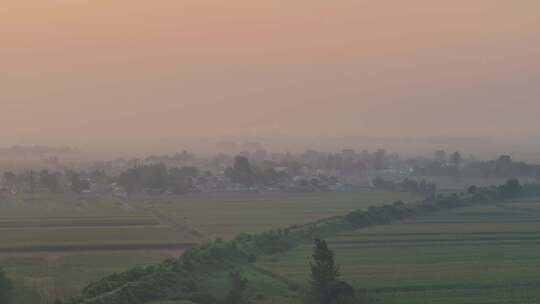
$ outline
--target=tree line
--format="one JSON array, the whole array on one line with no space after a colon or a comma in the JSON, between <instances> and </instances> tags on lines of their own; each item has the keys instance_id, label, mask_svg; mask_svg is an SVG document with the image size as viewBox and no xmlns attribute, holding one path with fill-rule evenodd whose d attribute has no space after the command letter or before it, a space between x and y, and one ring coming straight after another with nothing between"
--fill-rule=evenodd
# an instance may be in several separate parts
<instances>
[{"instance_id":1,"label":"tree line","mask_svg":"<svg viewBox=\"0 0 540 304\"><path fill-rule=\"evenodd\" d=\"M487 178L492 177L504 178L513 177L519 177L540 178L540 165L514 161L510 155L502 155L496 159L485 161L469 161L465 163L460 154L456 152L447 160L443 153L436 153L434 159L426 164L420 166L416 165L414 169L414 174L421 176L462 176Z\"/></svg>"},{"instance_id":2,"label":"tree line","mask_svg":"<svg viewBox=\"0 0 540 304\"><path fill-rule=\"evenodd\" d=\"M406 178L400 182L396 182L388 180L379 177L372 180L372 185L377 189L389 191L401 191L422 195L426 197L434 197L437 193L437 186L433 183L428 183L424 178L419 182L413 179Z\"/></svg>"}]
</instances>

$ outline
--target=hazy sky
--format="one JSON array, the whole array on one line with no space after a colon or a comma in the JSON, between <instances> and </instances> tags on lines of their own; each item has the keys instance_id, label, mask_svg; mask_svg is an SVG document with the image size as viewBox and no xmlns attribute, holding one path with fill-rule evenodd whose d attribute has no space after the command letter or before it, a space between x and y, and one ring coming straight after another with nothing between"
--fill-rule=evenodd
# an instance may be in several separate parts
<instances>
[{"instance_id":1,"label":"hazy sky","mask_svg":"<svg viewBox=\"0 0 540 304\"><path fill-rule=\"evenodd\" d=\"M0 142L52 139L82 142L124 138L128 140L154 138L171 138L189 135L361 135L384 136L467 135L535 135L540 129L540 0L528 0L251 0L3 0L0 9Z\"/></svg>"}]
</instances>

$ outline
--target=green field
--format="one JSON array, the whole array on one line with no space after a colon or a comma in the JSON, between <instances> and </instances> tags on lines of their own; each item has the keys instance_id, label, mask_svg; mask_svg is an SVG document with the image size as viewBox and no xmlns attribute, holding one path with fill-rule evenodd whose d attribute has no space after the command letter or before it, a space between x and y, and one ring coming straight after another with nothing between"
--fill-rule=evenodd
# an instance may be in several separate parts
<instances>
[{"instance_id":1,"label":"green field","mask_svg":"<svg viewBox=\"0 0 540 304\"><path fill-rule=\"evenodd\" d=\"M181 253L181 248L161 249L151 246L167 244L187 244L217 237L229 238L240 232L255 232L307 222L397 200L414 201L415 197L402 193L387 193L367 190L353 193L253 194L200 194L153 197L128 202L108 197L44 197L37 199L19 198L15 201L2 203L0 221L1 249L64 244L68 250L5 252L0 254L0 264L16 284L16 303L33 304L77 294L83 286L106 275L140 265L148 265ZM373 303L407 304L418 303L540 303L540 198L529 198L505 203L477 205L436 213L399 223L340 233L326 240L336 254L343 278L354 285L361 296ZM255 265L242 267L242 274L250 279L247 297L262 304L285 303L302 303L301 293L290 289L292 283L301 289L307 285L311 245L305 245L289 252L260 258ZM199 288L210 291L220 299L227 293L228 271L206 278ZM147 250L112 250L86 251L76 247L82 245L105 246L112 244L148 246ZM177 304L186 302L173 301L153 304ZM39 213L40 208L50 211Z\"/></svg>"},{"instance_id":2,"label":"green field","mask_svg":"<svg viewBox=\"0 0 540 304\"><path fill-rule=\"evenodd\" d=\"M0 265L16 283L17 289L16 303L47 303L39 300L75 295L88 283L111 273L125 270L134 266L157 262L169 256L180 254L182 246L217 237L229 238L243 232L255 232L309 222L320 218L344 214L352 210L399 200L411 201L416 198L406 193L394 193L366 190L361 192L339 193L300 193L282 194L278 193L250 194L227 193L215 194L193 194L182 196L158 196L126 202L118 198L110 197L42 194L34 196L23 196L0 200ZM164 249L159 246L177 244L178 248ZM117 250L108 249L111 245L128 247ZM130 246L136 246L136 250L129 250ZM93 251L86 250L89 245Z\"/></svg>"},{"instance_id":3,"label":"green field","mask_svg":"<svg viewBox=\"0 0 540 304\"><path fill-rule=\"evenodd\" d=\"M0 264L6 271L8 275L15 283L15 296L14 303L21 304L52 303L56 297L65 297L76 294L80 289L91 281L97 280L108 274L124 271L136 265L148 265L157 263L167 257L165 253L146 251L132 251L128 252L102 252L61 254L53 253L23 254L8 256L0 256Z\"/></svg>"},{"instance_id":4,"label":"green field","mask_svg":"<svg viewBox=\"0 0 540 304\"><path fill-rule=\"evenodd\" d=\"M253 233L310 222L322 218L345 214L354 210L366 208L373 205L380 205L390 203L400 199L406 202L414 201L418 198L407 193L387 192L366 189L359 192L278 193L255 194L251 193L241 194L235 193L195 194L178 197L166 197L154 198L138 203L138 205L149 206L153 209L174 218L177 222L182 223L195 229L208 238L220 237L225 238L231 238L240 233Z\"/></svg>"},{"instance_id":5,"label":"green field","mask_svg":"<svg viewBox=\"0 0 540 304\"><path fill-rule=\"evenodd\" d=\"M375 303L405 304L422 303L540 303L540 199L505 203L494 206L475 206L438 213L404 223L373 227L339 235L328 239L329 244L335 251L344 279L350 282L363 294ZM280 276L289 278L301 284L307 283L311 246L304 246L291 252L265 258L257 263L260 267L270 270Z\"/></svg>"},{"instance_id":6,"label":"green field","mask_svg":"<svg viewBox=\"0 0 540 304\"><path fill-rule=\"evenodd\" d=\"M124 201L119 198L109 196L87 195L79 195L68 193L56 194L42 193L32 195L28 194L21 194L15 197L6 197L0 198L0 220L42 218L64 218L109 217L114 216L118 217L131 216L140 216L145 214L126 205Z\"/></svg>"}]
</instances>

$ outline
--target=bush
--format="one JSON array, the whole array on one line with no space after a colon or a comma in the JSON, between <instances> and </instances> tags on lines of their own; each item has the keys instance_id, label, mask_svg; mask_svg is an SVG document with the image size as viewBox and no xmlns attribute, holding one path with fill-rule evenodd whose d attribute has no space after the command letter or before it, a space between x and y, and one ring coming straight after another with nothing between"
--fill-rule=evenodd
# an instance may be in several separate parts
<instances>
[{"instance_id":1,"label":"bush","mask_svg":"<svg viewBox=\"0 0 540 304\"><path fill-rule=\"evenodd\" d=\"M83 289L82 294L84 297L89 298L94 297L107 292L111 291L128 283L137 281L141 279L141 278L150 274L154 271L154 267L150 266L151 267L136 267L122 273L118 274L113 274L104 278L99 281L90 284Z\"/></svg>"},{"instance_id":2,"label":"bush","mask_svg":"<svg viewBox=\"0 0 540 304\"><path fill-rule=\"evenodd\" d=\"M203 293L194 293L190 295L188 299L193 302L197 304L221 304L220 301L213 296L209 294Z\"/></svg>"},{"instance_id":3,"label":"bush","mask_svg":"<svg viewBox=\"0 0 540 304\"><path fill-rule=\"evenodd\" d=\"M288 284L288 290L295 292L299 291L300 290L300 286L297 283L291 282L289 283Z\"/></svg>"},{"instance_id":4,"label":"bush","mask_svg":"<svg viewBox=\"0 0 540 304\"><path fill-rule=\"evenodd\" d=\"M5 273L1 267L0 269L0 303L5 304L3 303L7 304L11 303L12 298L13 286L12 282L8 279Z\"/></svg>"},{"instance_id":5,"label":"bush","mask_svg":"<svg viewBox=\"0 0 540 304\"><path fill-rule=\"evenodd\" d=\"M245 291L247 287L248 279L241 277L240 272L231 272L229 276L230 276L231 288L225 300L225 304L240 304L244 302L243 296Z\"/></svg>"}]
</instances>

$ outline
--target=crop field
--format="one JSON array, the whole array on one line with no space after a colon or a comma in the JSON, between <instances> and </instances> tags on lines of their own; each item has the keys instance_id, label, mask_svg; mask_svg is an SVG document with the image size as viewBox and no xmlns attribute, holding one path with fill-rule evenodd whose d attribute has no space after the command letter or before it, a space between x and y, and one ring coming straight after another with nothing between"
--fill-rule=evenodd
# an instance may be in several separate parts
<instances>
[{"instance_id":1,"label":"crop field","mask_svg":"<svg viewBox=\"0 0 540 304\"><path fill-rule=\"evenodd\" d=\"M486 205L467 207L439 213L398 224L372 227L338 235L327 240L341 266L342 277L351 283L363 294L375 303L407 304L412 303L540 303L540 211L540 199L534 200L510 202L494 206ZM265 258L258 262L258 266L302 284L307 283L311 246L304 246L291 252Z\"/></svg>"},{"instance_id":2,"label":"crop field","mask_svg":"<svg viewBox=\"0 0 540 304\"><path fill-rule=\"evenodd\" d=\"M255 232L303 223L325 217L344 214L352 210L399 200L411 201L416 198L405 193L394 193L367 190L347 193L304 193L194 194L182 196L159 196L129 201L109 196L87 196L44 194L32 196L24 195L13 198L0 198L0 266L6 270L17 286L16 303L43 303L55 297L65 297L76 294L88 283L109 274L136 266L160 261L168 256L181 254L182 250L194 243L217 237L230 238L241 232Z\"/></svg>"},{"instance_id":3,"label":"crop field","mask_svg":"<svg viewBox=\"0 0 540 304\"><path fill-rule=\"evenodd\" d=\"M132 246L138 245L167 244L192 243L198 240L188 233L184 233L163 224L150 213L143 210L138 210L118 198L112 197L43 194L34 196L23 195L8 199L4 198L0 202L0 252L67 250L85 248L99 248L105 246L128 244Z\"/></svg>"},{"instance_id":4,"label":"crop field","mask_svg":"<svg viewBox=\"0 0 540 304\"><path fill-rule=\"evenodd\" d=\"M21 304L52 303L55 298L73 295L89 283L110 274L123 271L138 265L142 266L157 263L168 256L163 252L147 251L132 251L128 253L120 251L103 251L103 252L55 254L57 253L40 252L33 254L21 254L14 256L0 255L0 263L15 284L15 296L14 303Z\"/></svg>"},{"instance_id":5,"label":"crop field","mask_svg":"<svg viewBox=\"0 0 540 304\"><path fill-rule=\"evenodd\" d=\"M366 189L358 192L288 193L268 193L262 194L250 193L240 194L236 193L204 194L195 194L177 197L164 197L143 203L162 213L174 218L179 222L184 222L208 238L220 237L225 238L231 238L240 233L251 233L265 231L270 229L281 228L296 224L301 224L322 218L345 214L353 210L366 208L370 206L391 203L397 200L408 202L414 201L418 198L407 193L387 192Z\"/></svg>"},{"instance_id":6,"label":"crop field","mask_svg":"<svg viewBox=\"0 0 540 304\"><path fill-rule=\"evenodd\" d=\"M144 215L144 213L133 209L122 200L118 198L110 196L86 195L78 195L66 193L58 194L42 193L38 193L33 195L27 194L21 194L14 197L6 197L0 198L0 219L29 218L55 218L108 217L115 216L119 217L130 216L139 216Z\"/></svg>"}]
</instances>

